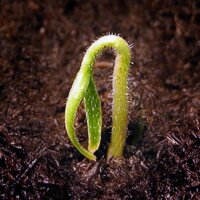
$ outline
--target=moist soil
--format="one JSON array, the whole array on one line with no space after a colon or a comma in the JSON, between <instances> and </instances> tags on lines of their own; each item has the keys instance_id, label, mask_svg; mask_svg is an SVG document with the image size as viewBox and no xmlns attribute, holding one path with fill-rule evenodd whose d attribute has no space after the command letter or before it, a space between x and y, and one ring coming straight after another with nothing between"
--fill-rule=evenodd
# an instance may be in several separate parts
<instances>
[{"instance_id":1,"label":"moist soil","mask_svg":"<svg viewBox=\"0 0 200 200\"><path fill-rule=\"evenodd\" d=\"M52 199L56 200L77 199L141 199L175 200L200 199L200 66L200 1L178 0L162 1L157 0L149 1L113 1L71 0L65 1L59 0L43 1L35 0L23 1L1 0L0 5L0 153L0 199L10 200L17 199ZM94 72L95 80L102 103L103 117L102 140L100 149L96 152L97 162L90 161L83 157L72 145L67 136L64 125L64 113L66 99L86 48L97 38L110 32L119 34L133 45L132 52L132 62L129 75L129 115L128 136L123 158L107 160L106 155L111 133L112 82L113 62L115 57L113 51L108 50L97 60ZM81 104L78 112L75 125L77 134L81 144L87 145L87 129L84 109Z\"/></svg>"}]
</instances>

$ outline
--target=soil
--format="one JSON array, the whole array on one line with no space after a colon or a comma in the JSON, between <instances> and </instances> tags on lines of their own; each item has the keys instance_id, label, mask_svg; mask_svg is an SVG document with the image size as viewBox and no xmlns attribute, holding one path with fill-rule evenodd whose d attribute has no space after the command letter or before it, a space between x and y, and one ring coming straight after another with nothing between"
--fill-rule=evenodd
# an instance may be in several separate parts
<instances>
[{"instance_id":1,"label":"soil","mask_svg":"<svg viewBox=\"0 0 200 200\"><path fill-rule=\"evenodd\" d=\"M138 199L159 200L200 199L200 67L200 1L184 0L123 1L61 0L42 1L38 0L17 1L9 0L0 0L0 157L0 199L8 200L21 199L60 199ZM129 122L127 142L124 153L124 158L107 161L105 157L110 137L112 118L111 120L112 91L111 87L114 55L112 51L108 50L97 60L94 76L102 102L103 118L102 142L100 150L96 153L98 158L96 162L90 161L83 157L71 144L67 136L64 126L64 117L65 103L70 87L79 68L84 51L95 39L110 32L119 34L133 45L132 53L133 57L129 77ZM76 131L80 141L83 145L87 144L87 129L84 109L81 105L76 120Z\"/></svg>"}]
</instances>

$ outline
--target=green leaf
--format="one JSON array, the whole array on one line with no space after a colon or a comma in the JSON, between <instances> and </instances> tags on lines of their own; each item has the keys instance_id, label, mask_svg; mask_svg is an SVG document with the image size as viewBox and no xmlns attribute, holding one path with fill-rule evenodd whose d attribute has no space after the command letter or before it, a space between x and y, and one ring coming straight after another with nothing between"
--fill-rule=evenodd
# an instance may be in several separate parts
<instances>
[{"instance_id":1,"label":"green leaf","mask_svg":"<svg viewBox=\"0 0 200 200\"><path fill-rule=\"evenodd\" d=\"M87 121L88 129L88 134L89 140L88 149L90 152L94 152L98 149L100 144L101 136L102 119L101 106L100 100L96 89L95 87L93 78L91 76L90 82L87 89L85 96L84 95L84 100L86 112Z\"/></svg>"}]
</instances>

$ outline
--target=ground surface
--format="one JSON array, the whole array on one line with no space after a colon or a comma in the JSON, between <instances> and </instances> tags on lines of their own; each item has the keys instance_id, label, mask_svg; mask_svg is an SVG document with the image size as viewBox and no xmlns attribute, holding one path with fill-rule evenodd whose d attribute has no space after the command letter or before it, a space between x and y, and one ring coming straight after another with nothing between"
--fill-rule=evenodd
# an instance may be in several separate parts
<instances>
[{"instance_id":1,"label":"ground surface","mask_svg":"<svg viewBox=\"0 0 200 200\"><path fill-rule=\"evenodd\" d=\"M200 199L200 62L200 1L157 1L111 1L102 0L98 1L75 0L63 1L59 0L43 1L22 1L0 0L0 156L0 199L64 199L171 199ZM85 159L73 148L66 135L64 127L64 118L65 100L67 96L72 82L79 68L83 53L93 40L109 32L118 33L135 46L132 51L134 64L131 68L129 78L129 134L123 160L112 160L108 162L104 157L107 146L111 128L111 107L112 97L111 88L112 62L115 56L108 50L98 62L103 61L109 62L107 66L101 63L95 68L95 77L102 103L104 119L104 125L102 133L103 139L101 149L97 152L98 162L91 162ZM77 132L82 144L87 144L86 125L83 109L80 108L76 122ZM135 142L135 134L143 133L139 140Z\"/></svg>"}]
</instances>

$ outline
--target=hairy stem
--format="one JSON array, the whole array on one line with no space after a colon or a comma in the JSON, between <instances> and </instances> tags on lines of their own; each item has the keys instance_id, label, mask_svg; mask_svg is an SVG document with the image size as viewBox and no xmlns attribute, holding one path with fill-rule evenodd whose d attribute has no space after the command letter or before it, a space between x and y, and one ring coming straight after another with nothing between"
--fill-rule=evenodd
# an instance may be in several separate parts
<instances>
[{"instance_id":1,"label":"hairy stem","mask_svg":"<svg viewBox=\"0 0 200 200\"><path fill-rule=\"evenodd\" d=\"M127 82L128 71L130 63L130 49L126 41L121 38L121 37L113 35L107 35L99 39L92 44L87 51L83 59L80 70L77 75L70 92L66 106L65 117L65 122L67 131L70 138L75 147L84 155L88 158L94 160L95 158L93 153L99 148L101 129L101 123L102 123L100 102L96 90L95 85L93 81L92 74L94 63L97 56L106 48L113 48L116 52L116 57L114 69L113 80L113 99L112 116L113 120L111 142L109 146L108 153L108 158L113 156L118 157L122 156L123 151L125 143L126 136L127 122L128 108L127 101ZM78 141L75 135L74 127L73 127L75 116L78 106L84 97L85 105L89 106L90 102L94 108L92 109L86 109L87 118L92 120L89 121L94 122L96 127L97 128L93 129L93 124L88 123L89 133L89 142L88 151L81 146Z\"/></svg>"}]
</instances>

